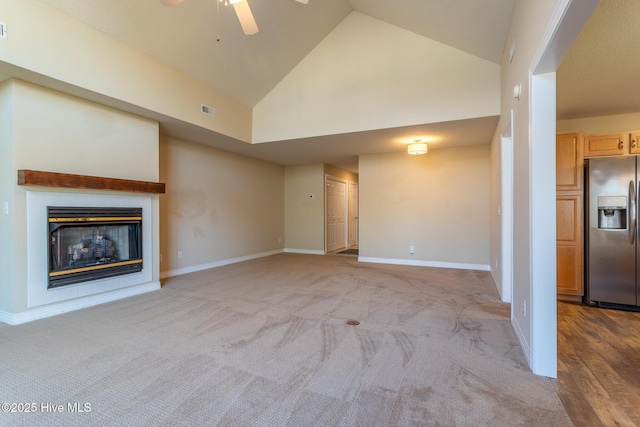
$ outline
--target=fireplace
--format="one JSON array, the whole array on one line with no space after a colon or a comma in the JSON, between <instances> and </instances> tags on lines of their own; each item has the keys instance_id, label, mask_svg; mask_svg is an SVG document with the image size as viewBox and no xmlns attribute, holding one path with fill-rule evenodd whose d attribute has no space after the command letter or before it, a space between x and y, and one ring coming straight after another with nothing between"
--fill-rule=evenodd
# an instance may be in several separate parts
<instances>
[{"instance_id":1,"label":"fireplace","mask_svg":"<svg viewBox=\"0 0 640 427\"><path fill-rule=\"evenodd\" d=\"M55 207L47 206L49 230L49 266L48 289L134 273L141 272L143 267L142 250L142 208L121 208L107 207L103 208L85 207Z\"/></svg>"}]
</instances>

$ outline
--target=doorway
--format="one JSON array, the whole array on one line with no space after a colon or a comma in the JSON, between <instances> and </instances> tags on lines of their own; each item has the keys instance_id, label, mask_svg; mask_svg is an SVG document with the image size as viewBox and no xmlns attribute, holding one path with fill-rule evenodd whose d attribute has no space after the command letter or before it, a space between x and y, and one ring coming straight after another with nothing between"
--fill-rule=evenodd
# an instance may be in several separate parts
<instances>
[{"instance_id":1,"label":"doorway","mask_svg":"<svg viewBox=\"0 0 640 427\"><path fill-rule=\"evenodd\" d=\"M348 224L348 246L351 247L358 245L359 236L359 232L358 193L358 183L354 182L350 182L349 185L348 214L349 221Z\"/></svg>"},{"instance_id":2,"label":"doorway","mask_svg":"<svg viewBox=\"0 0 640 427\"><path fill-rule=\"evenodd\" d=\"M514 249L514 277L512 315L512 322L534 374L557 378L557 323L555 230L556 224L555 193L555 173L548 173L555 169L555 114L556 91L555 72L564 56L596 6L597 0L580 1L574 0L560 0L557 4L548 27L532 60L529 71L529 97L528 114L519 121L524 125L519 131L517 127L513 130L515 160L519 140L525 142L520 148L529 167L528 176L522 176L518 186L514 176L514 207L518 205L515 194L519 189L524 191L528 208L528 221L518 219L514 208L514 234L520 224L524 224L527 235L516 240L528 243L528 247L517 257ZM525 266L518 272L528 286L515 286L517 279L515 272L519 265ZM522 311L513 308L523 300ZM524 327L529 335L528 339L523 335ZM514 160L514 167L519 163Z\"/></svg>"},{"instance_id":3,"label":"doorway","mask_svg":"<svg viewBox=\"0 0 640 427\"><path fill-rule=\"evenodd\" d=\"M325 179L326 220L326 252L330 252L348 247L347 246L347 181L327 175Z\"/></svg>"},{"instance_id":4,"label":"doorway","mask_svg":"<svg viewBox=\"0 0 640 427\"><path fill-rule=\"evenodd\" d=\"M512 302L513 270L513 161L513 138L512 134L513 118L513 108L510 114L510 119L507 128L501 138L501 181L500 185L501 189L500 213L502 221L501 223L502 253L501 255L502 261L500 272L501 282L501 298L503 302Z\"/></svg>"}]
</instances>

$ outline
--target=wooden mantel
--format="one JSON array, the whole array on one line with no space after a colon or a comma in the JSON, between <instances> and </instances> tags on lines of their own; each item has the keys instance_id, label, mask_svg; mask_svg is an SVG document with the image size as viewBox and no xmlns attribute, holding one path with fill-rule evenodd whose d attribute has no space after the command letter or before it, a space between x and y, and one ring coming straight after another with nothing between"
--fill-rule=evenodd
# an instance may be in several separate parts
<instances>
[{"instance_id":1,"label":"wooden mantel","mask_svg":"<svg viewBox=\"0 0 640 427\"><path fill-rule=\"evenodd\" d=\"M103 190L160 194L165 194L165 183L161 183L142 181L91 176L29 170L18 170L18 185L37 186L65 188Z\"/></svg>"}]
</instances>

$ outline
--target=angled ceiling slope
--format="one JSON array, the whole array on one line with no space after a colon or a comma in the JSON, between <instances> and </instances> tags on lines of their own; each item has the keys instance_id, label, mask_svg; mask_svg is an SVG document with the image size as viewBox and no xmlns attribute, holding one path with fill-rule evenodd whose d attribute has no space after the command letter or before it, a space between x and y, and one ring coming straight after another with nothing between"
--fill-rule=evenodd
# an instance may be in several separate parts
<instances>
[{"instance_id":1,"label":"angled ceiling slope","mask_svg":"<svg viewBox=\"0 0 640 427\"><path fill-rule=\"evenodd\" d=\"M424 124L496 115L500 114L500 66L496 64L355 11L348 16L312 51L261 101L253 109L252 142L264 142Z\"/></svg>"},{"instance_id":2,"label":"angled ceiling slope","mask_svg":"<svg viewBox=\"0 0 640 427\"><path fill-rule=\"evenodd\" d=\"M174 7L165 7L157 0L135 1L123 0L38 0L116 39L164 62L251 106L256 104L353 10L405 29L495 63L500 62L515 0L458 0L454 2L437 0L311 0L306 5L290 0L248 0L260 30L254 36L245 36L232 8L221 7L219 22L216 16L216 6L213 0L186 0ZM215 41L218 31L222 38L219 43Z\"/></svg>"},{"instance_id":3,"label":"angled ceiling slope","mask_svg":"<svg viewBox=\"0 0 640 427\"><path fill-rule=\"evenodd\" d=\"M251 107L257 104L354 10L497 64L500 60L515 0L485 0L480 8L476 0L459 0L452 2L437 0L396 0L391 11L388 0L311 0L307 6L291 0L249 0L260 31L252 36L245 36L232 8L220 8L220 17L217 21L214 0L187 0L173 8L163 7L159 0L133 1L126 0L37 0L79 21L178 70L187 75ZM203 143L230 151L283 164L338 161L350 170L357 169L357 155L368 151L367 144L353 144L348 141L373 139L383 135L390 141L414 134L417 126L378 128L372 134L365 131L340 135L321 135L307 140L317 143L326 142L342 151L329 156L317 150L288 150L288 154L300 151L298 156L277 157L278 145L288 146L295 141L305 147L306 138L295 138L289 141L273 141L261 149L226 136L186 123L160 117L161 127L166 134ZM452 121L464 136L467 120ZM383 150L400 151L406 147L389 144ZM492 131L487 131L479 140L490 142ZM465 138L455 138L455 132L447 127L450 135L459 142ZM496 123L495 115L482 123ZM219 43L215 41L217 32L223 38ZM307 155L311 151L315 153L312 159ZM471 123L468 131L478 124ZM425 125L431 122L425 117Z\"/></svg>"}]
</instances>

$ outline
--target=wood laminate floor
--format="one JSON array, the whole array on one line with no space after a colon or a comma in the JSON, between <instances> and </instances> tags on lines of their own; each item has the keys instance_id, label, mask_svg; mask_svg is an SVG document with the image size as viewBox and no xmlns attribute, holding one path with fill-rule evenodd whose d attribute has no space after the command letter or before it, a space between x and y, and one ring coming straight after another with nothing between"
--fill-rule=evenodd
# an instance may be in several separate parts
<instances>
[{"instance_id":1,"label":"wood laminate floor","mask_svg":"<svg viewBox=\"0 0 640 427\"><path fill-rule=\"evenodd\" d=\"M640 426L640 313L590 307L578 304L558 302L558 372L559 396L575 426Z\"/></svg>"}]
</instances>

